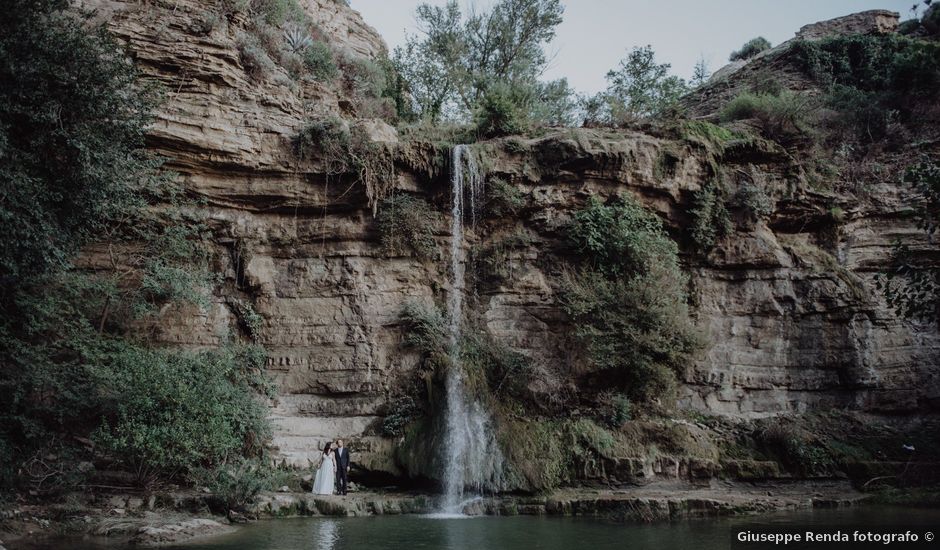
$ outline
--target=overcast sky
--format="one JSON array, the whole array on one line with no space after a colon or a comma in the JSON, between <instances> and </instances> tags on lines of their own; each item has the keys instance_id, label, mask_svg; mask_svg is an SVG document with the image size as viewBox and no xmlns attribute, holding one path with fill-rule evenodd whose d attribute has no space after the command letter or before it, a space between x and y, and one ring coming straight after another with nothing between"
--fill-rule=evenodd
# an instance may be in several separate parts
<instances>
[{"instance_id":1,"label":"overcast sky","mask_svg":"<svg viewBox=\"0 0 940 550\"><path fill-rule=\"evenodd\" d=\"M566 77L577 91L594 93L606 87L604 75L634 46L652 45L660 62L671 63L674 73L688 79L698 58L703 55L712 72L725 64L730 53L754 36L764 36L775 45L792 37L801 25L869 9L888 9L899 12L902 20L908 18L914 0L568 0L562 0L565 7L564 20L548 50L554 54L553 62L545 76L550 79ZM416 33L414 11L420 0L351 0L352 7L361 12L366 22L378 30L392 49L404 41L405 32ZM424 0L427 4L442 5L446 0ZM492 0L477 0L477 6L492 5ZM467 0L461 0L461 7L467 7Z\"/></svg>"}]
</instances>

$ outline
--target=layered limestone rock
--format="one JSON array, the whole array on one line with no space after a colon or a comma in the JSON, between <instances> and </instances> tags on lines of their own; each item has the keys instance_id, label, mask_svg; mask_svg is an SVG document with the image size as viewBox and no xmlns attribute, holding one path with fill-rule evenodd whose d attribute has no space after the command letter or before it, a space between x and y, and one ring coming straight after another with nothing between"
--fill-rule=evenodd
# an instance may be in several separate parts
<instances>
[{"instance_id":1,"label":"layered limestone rock","mask_svg":"<svg viewBox=\"0 0 940 550\"><path fill-rule=\"evenodd\" d=\"M788 180L773 163L763 165L726 159L721 162L727 172L748 174L733 185L753 184L753 176L762 177L761 186L777 201L774 215L752 227L739 223L736 232L719 243L705 258L687 256L698 325L711 343L704 358L688 370L683 400L685 407L748 418L833 407L880 411L912 411L935 404L940 394L933 383L940 374L940 338L934 328L899 320L884 304L874 278L889 269L895 241L905 242L918 254L938 256L926 235L903 216L912 190L900 182L883 182L869 192L876 202L852 194L818 193ZM582 131L572 135L552 136L526 143L526 154L489 152L495 175L518 183L526 194L525 214L516 219L514 230L524 227L534 241L530 247L513 252L513 274L482 294L480 307L491 331L549 364L574 366L576 344L565 336L570 331L549 284L555 264L538 260L552 249L560 227L588 196L610 197L627 193L637 196L669 222L677 236L685 230L691 194L702 186L708 158L694 147L644 135ZM844 222L830 220L833 207L845 210ZM672 168L664 173L661 167L665 154L672 158ZM487 239L499 239L507 230L499 226Z\"/></svg>"},{"instance_id":2,"label":"layered limestone rock","mask_svg":"<svg viewBox=\"0 0 940 550\"><path fill-rule=\"evenodd\" d=\"M360 183L295 159L290 140L310 117L344 113L342 95L335 84L274 78L257 81L247 77L235 41L245 22L237 17L208 27L193 22L212 15L203 2L148 3L89 0L119 39L125 42L142 70L165 84L166 96L150 135L150 144L191 193L204 200L203 212L214 233L216 268L224 280L207 310L169 309L157 323L160 340L185 346L214 346L238 331L246 303L263 318L256 338L270 352L269 369L280 389L272 408L277 456L295 466L307 466L327 439L351 439L355 465L362 470L399 476L394 454L396 441L379 435L378 424L389 411L389 400L412 379L419 357L403 348L399 314L406 301L440 302L446 293L446 262L384 255L368 198ZM815 192L788 175L785 153L740 142L726 146L723 162L729 172L749 174L777 203L771 217L753 224L742 223L706 257L686 255L697 321L711 345L685 375L682 406L737 417L755 417L831 406L895 412L913 411L937 402L940 346L936 328L900 321L883 303L872 281L888 268L893 242L900 238L918 252L936 254L921 231L902 215L908 190L896 181L883 181L866 196L838 191ZM468 300L472 316L481 320L494 337L529 355L547 373L576 376L583 361L556 297L557 265L552 260L565 220L592 195L633 194L665 219L675 237L684 239L691 197L706 181L711 154L695 143L630 131L561 131L536 139L511 138L477 146L492 176L504 178L523 193L524 206L516 216L488 217L467 235L467 246L484 248L521 232L528 239L506 251L504 274L478 277ZM307 0L306 9L339 46L362 56L382 56L383 41L343 2ZM399 163L398 187L425 195L444 212L450 197L445 175L414 168L434 164L427 158ZM369 135L393 144L398 138L383 122L353 122L370 126ZM845 212L844 222L834 223L830 211L836 205ZM439 235L442 252L448 235L443 225ZM544 393L557 390L546 375Z\"/></svg>"}]
</instances>

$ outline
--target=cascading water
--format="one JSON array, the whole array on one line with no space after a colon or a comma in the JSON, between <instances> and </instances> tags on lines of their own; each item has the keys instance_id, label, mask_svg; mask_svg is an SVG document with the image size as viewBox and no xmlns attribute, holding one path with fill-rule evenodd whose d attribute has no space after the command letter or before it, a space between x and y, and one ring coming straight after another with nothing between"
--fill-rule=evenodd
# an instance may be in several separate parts
<instances>
[{"instance_id":1,"label":"cascading water","mask_svg":"<svg viewBox=\"0 0 940 550\"><path fill-rule=\"evenodd\" d=\"M446 376L446 403L444 463L444 512L459 513L466 488L479 493L498 465L498 451L493 443L488 416L477 401L467 394L464 382L464 372L461 364L460 349L463 301L465 286L465 251L463 245L465 211L464 207L465 193L469 195L471 226L475 223L478 205L482 192L483 178L472 152L466 145L456 145L452 152L451 176L452 194L452 220L450 269L451 285L447 306L451 365Z\"/></svg>"}]
</instances>

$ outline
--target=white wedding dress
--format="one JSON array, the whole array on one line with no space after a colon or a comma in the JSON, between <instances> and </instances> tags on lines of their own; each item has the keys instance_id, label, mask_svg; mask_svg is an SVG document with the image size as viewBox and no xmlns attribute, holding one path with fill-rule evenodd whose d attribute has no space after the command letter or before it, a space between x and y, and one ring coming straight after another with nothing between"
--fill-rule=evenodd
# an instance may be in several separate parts
<instances>
[{"instance_id":1,"label":"white wedding dress","mask_svg":"<svg viewBox=\"0 0 940 550\"><path fill-rule=\"evenodd\" d=\"M332 452L328 455L323 455L320 466L317 471L314 482L312 492L313 494L330 495L334 494L335 476L335 460Z\"/></svg>"}]
</instances>

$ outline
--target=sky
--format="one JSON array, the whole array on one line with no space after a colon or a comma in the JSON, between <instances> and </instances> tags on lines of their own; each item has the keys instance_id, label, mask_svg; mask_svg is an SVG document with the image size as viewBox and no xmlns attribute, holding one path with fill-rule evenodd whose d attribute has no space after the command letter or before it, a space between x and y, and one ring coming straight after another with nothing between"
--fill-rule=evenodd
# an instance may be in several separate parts
<instances>
[{"instance_id":1,"label":"sky","mask_svg":"<svg viewBox=\"0 0 940 550\"><path fill-rule=\"evenodd\" d=\"M802 25L870 9L889 9L900 13L902 20L909 18L914 0L564 0L564 20L558 28L556 38L547 48L553 59L544 76L548 79L566 77L576 90L583 93L594 93L606 88L605 76L633 46L652 45L659 63L671 63L673 73L688 79L697 61L703 56L712 72L725 64L730 53L752 37L763 36L775 45L790 38ZM441 6L446 0L351 0L351 6L362 14L365 21L379 31L391 49L404 42L406 32L416 34L415 7L422 2ZM482 7L490 6L493 0L477 0L476 5ZM463 9L468 5L468 0L459 0Z\"/></svg>"}]
</instances>

